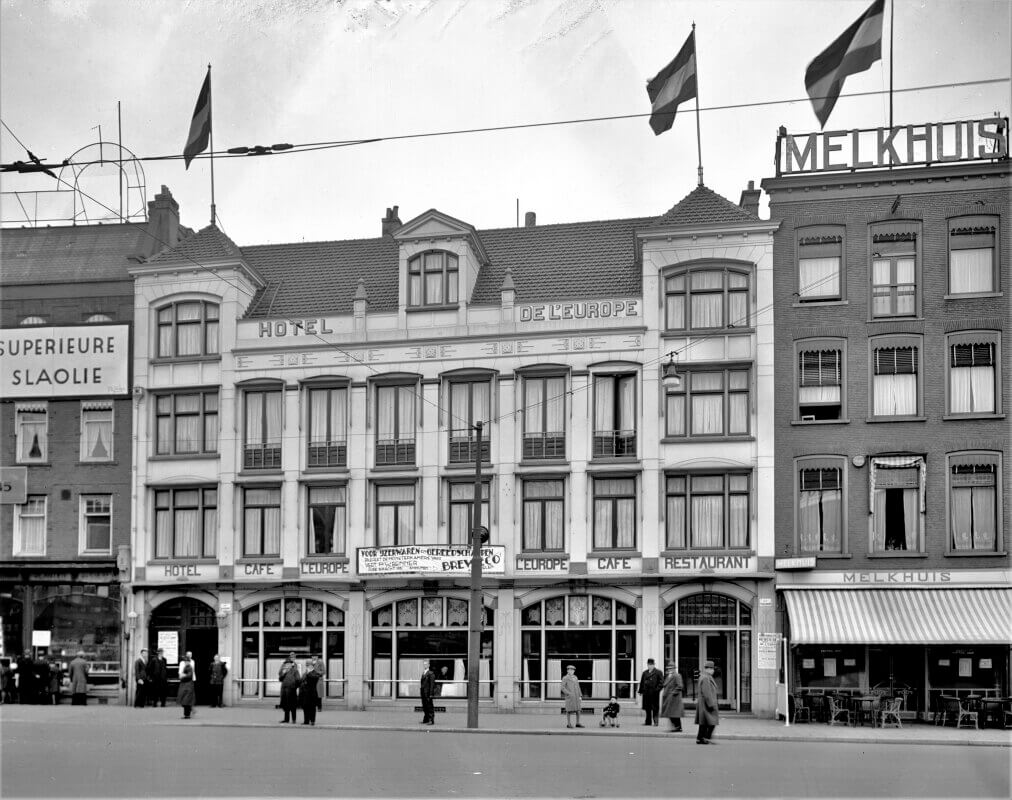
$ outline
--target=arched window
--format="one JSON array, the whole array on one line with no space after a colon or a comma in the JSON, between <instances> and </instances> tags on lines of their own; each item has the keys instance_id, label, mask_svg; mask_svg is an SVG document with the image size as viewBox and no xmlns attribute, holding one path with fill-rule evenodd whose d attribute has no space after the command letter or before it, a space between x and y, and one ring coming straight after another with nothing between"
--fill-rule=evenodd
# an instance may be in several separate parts
<instances>
[{"instance_id":1,"label":"arched window","mask_svg":"<svg viewBox=\"0 0 1012 800\"><path fill-rule=\"evenodd\" d=\"M157 309L157 358L180 358L215 355L219 354L219 306L215 303L196 300L179 301Z\"/></svg>"},{"instance_id":2,"label":"arched window","mask_svg":"<svg viewBox=\"0 0 1012 800\"><path fill-rule=\"evenodd\" d=\"M109 315L104 313L96 313L88 316L85 320L86 323L98 323L111 322L113 318Z\"/></svg>"},{"instance_id":3,"label":"arched window","mask_svg":"<svg viewBox=\"0 0 1012 800\"><path fill-rule=\"evenodd\" d=\"M458 259L456 255L443 251L431 251L414 256L408 263L408 285L409 293L408 306L452 305L458 303Z\"/></svg>"},{"instance_id":4,"label":"arched window","mask_svg":"<svg viewBox=\"0 0 1012 800\"><path fill-rule=\"evenodd\" d=\"M19 324L22 326L45 325L47 321L43 316L34 315L23 318Z\"/></svg>"}]
</instances>

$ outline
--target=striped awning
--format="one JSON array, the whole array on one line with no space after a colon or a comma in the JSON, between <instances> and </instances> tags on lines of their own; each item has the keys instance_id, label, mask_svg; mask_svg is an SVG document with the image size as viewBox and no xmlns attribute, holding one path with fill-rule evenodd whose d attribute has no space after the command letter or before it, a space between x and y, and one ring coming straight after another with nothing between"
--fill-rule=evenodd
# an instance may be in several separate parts
<instances>
[{"instance_id":1,"label":"striped awning","mask_svg":"<svg viewBox=\"0 0 1012 800\"><path fill-rule=\"evenodd\" d=\"M854 589L785 591L790 620L790 642L795 643L854 644L1012 644L1012 590L1000 588L934 589Z\"/></svg>"}]
</instances>

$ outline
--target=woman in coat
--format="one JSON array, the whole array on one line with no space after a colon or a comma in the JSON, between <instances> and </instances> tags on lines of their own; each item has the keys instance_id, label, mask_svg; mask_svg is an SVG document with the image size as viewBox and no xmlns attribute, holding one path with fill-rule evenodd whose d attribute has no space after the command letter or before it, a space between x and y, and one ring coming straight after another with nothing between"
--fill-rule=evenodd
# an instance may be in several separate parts
<instances>
[{"instance_id":1,"label":"woman in coat","mask_svg":"<svg viewBox=\"0 0 1012 800\"><path fill-rule=\"evenodd\" d=\"M179 686L177 696L177 703L183 708L184 714L184 719L190 719L193 705L195 705L194 672L192 663L185 654L179 664Z\"/></svg>"},{"instance_id":2,"label":"woman in coat","mask_svg":"<svg viewBox=\"0 0 1012 800\"><path fill-rule=\"evenodd\" d=\"M567 718L567 728L573 728L572 715L576 714L576 728L581 728L585 727L580 723L580 717L582 702L582 692L578 681L575 675L575 666L569 664L566 675L561 681L561 692L564 699Z\"/></svg>"},{"instance_id":3,"label":"woman in coat","mask_svg":"<svg viewBox=\"0 0 1012 800\"><path fill-rule=\"evenodd\" d=\"M670 720L672 732L682 732L681 720L684 714L683 701L683 681L674 664L668 664L664 683L662 689L662 701L660 715Z\"/></svg>"}]
</instances>

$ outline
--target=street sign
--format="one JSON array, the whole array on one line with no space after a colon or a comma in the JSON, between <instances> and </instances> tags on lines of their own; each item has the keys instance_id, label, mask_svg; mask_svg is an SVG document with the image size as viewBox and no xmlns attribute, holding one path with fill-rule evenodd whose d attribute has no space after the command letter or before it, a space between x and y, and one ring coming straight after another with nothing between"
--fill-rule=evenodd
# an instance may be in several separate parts
<instances>
[{"instance_id":1,"label":"street sign","mask_svg":"<svg viewBox=\"0 0 1012 800\"><path fill-rule=\"evenodd\" d=\"M0 504L25 504L27 500L27 466L17 466L13 467L0 467Z\"/></svg>"}]
</instances>

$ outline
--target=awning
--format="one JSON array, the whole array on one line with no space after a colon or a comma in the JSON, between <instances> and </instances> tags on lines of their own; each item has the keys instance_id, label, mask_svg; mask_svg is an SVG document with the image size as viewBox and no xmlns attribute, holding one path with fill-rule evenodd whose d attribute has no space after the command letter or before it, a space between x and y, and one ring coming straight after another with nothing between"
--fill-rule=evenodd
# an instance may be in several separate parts
<instances>
[{"instance_id":1,"label":"awning","mask_svg":"<svg viewBox=\"0 0 1012 800\"><path fill-rule=\"evenodd\" d=\"M1008 644L1012 641L1012 590L999 588L933 589L872 589L796 590L784 591L790 615L791 643L860 644Z\"/></svg>"}]
</instances>

